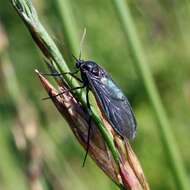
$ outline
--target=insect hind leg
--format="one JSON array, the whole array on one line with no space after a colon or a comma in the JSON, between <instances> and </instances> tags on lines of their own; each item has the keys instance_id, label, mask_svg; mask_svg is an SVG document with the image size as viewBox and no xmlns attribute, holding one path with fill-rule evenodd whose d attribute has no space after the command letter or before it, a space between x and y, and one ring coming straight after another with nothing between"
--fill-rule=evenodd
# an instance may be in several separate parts
<instances>
[{"instance_id":1,"label":"insect hind leg","mask_svg":"<svg viewBox=\"0 0 190 190\"><path fill-rule=\"evenodd\" d=\"M81 86L69 89L57 94L56 95L43 98L42 100L46 100L52 98L52 97L56 97L68 92L70 92L80 89L82 89L86 86L84 85L82 86Z\"/></svg>"},{"instance_id":2,"label":"insect hind leg","mask_svg":"<svg viewBox=\"0 0 190 190\"><path fill-rule=\"evenodd\" d=\"M89 94L88 96L89 92L89 88L87 86L86 88L86 96L87 106L87 110L89 115L88 122L89 126L88 127L88 132L87 141L86 145L87 143L86 151L82 166L83 168L85 165L85 163L88 155L90 144L90 137L91 133L90 135L91 129L92 115L92 111L90 105L89 98Z\"/></svg>"},{"instance_id":3,"label":"insect hind leg","mask_svg":"<svg viewBox=\"0 0 190 190\"><path fill-rule=\"evenodd\" d=\"M70 75L78 81L78 82L83 83L83 82L80 78L75 75L76 74L80 71L78 70L71 72L60 73L56 72L57 73L41 73L42 75L47 76L52 76L57 77L62 76L66 74L69 74Z\"/></svg>"}]
</instances>

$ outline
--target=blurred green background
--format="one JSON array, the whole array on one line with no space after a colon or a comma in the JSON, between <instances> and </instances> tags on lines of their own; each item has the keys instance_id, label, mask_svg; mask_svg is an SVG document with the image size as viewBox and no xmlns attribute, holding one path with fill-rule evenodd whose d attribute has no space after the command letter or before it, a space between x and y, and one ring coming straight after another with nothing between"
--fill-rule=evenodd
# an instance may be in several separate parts
<instances>
[{"instance_id":1,"label":"blurred green background","mask_svg":"<svg viewBox=\"0 0 190 190\"><path fill-rule=\"evenodd\" d=\"M0 21L4 32L0 32L0 190L25 190L29 189L36 190L51 190L55 189L64 190L78 189L80 190L95 189L109 190L118 188L97 167L89 157L85 167L81 167L85 152L77 142L66 123L50 101L44 101L40 99L47 96L34 72L36 68L42 71L47 72L41 56L23 23L11 5L10 1L0 0ZM76 43L79 50L79 43L84 27L88 30L83 49L83 57L95 61L106 69L120 86L128 97L135 112L138 123L137 138L131 143L141 163L151 188L155 190L164 189L176 190L177 189L165 152L155 117L142 81L136 71L128 48L128 44L112 2L108 0L85 0L77 1L71 0L67 1L72 11L71 15L74 30L77 35L77 39L69 39L67 30L61 18L60 1L64 9L64 1L54 0L33 0L41 20L69 62L69 67L74 69L74 61L70 60L71 51L78 55L76 51L72 49L72 43ZM128 2L145 55L154 78L172 127L172 130L190 182L190 135L189 131L190 121L190 26L190 2L186 0L132 0Z\"/></svg>"}]
</instances>

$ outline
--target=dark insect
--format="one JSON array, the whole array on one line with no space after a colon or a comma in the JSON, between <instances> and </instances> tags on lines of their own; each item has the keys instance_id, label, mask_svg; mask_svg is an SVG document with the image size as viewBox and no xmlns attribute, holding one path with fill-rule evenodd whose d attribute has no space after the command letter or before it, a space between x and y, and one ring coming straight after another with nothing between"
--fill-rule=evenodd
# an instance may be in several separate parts
<instances>
[{"instance_id":1,"label":"dark insect","mask_svg":"<svg viewBox=\"0 0 190 190\"><path fill-rule=\"evenodd\" d=\"M95 97L100 109L110 124L113 128L123 139L127 138L128 139L132 139L135 137L136 131L136 122L135 117L129 102L127 98L123 93L121 90L112 79L110 75L102 68L94 62L92 61L84 61L79 59L76 63L77 70L81 72L81 77L83 84L82 88L86 87L87 91L91 90ZM88 98L88 93L87 96L87 102L89 110L90 110L90 106Z\"/></svg>"},{"instance_id":2,"label":"dark insect","mask_svg":"<svg viewBox=\"0 0 190 190\"><path fill-rule=\"evenodd\" d=\"M134 139L136 134L136 120L133 112L129 102L127 98L116 84L112 79L110 75L102 68L93 61L84 61L79 58L74 57L76 61L76 65L77 71L70 73L64 73L69 74L75 78L84 85L74 88L68 90L73 91L79 89L86 88L86 98L88 110L89 116L90 114L89 121L88 136L87 141L87 145L86 154L84 159L83 166L84 166L88 153L90 140L91 118L91 109L88 94L90 89L95 97L101 111L104 116L118 135L123 139ZM76 76L76 75L80 70L81 79ZM59 95L63 93L57 94Z\"/></svg>"}]
</instances>

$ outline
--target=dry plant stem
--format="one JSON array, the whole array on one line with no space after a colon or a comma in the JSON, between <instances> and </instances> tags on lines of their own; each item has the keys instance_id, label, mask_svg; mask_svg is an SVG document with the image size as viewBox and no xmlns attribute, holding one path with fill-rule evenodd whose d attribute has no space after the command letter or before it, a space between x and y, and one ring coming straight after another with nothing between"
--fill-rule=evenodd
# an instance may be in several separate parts
<instances>
[{"instance_id":1,"label":"dry plant stem","mask_svg":"<svg viewBox=\"0 0 190 190\"><path fill-rule=\"evenodd\" d=\"M96 125L94 122L92 125L92 129L90 145L89 154L110 178L117 184L121 187L124 185L123 189L142 190L142 189L147 190L149 189L147 183L140 165L137 160L135 155L130 147L129 143L126 142L126 146L124 146L123 142L115 133L114 137L116 145L121 156L120 167L118 172L117 166L110 152L107 148L105 143L101 135L97 129ZM44 87L52 99L55 105L59 111L67 120L73 132L83 147L85 148L86 146L88 126L88 115L84 111L80 104L76 101L72 94L68 93L63 94L61 97L55 96L58 92L54 88L43 76L38 73L41 81ZM62 86L59 90L64 91L68 89ZM110 128L109 124L105 123L106 128ZM129 157L126 155L130 155Z\"/></svg>"},{"instance_id":2,"label":"dry plant stem","mask_svg":"<svg viewBox=\"0 0 190 190\"><path fill-rule=\"evenodd\" d=\"M50 96L53 102L61 114L65 117L69 124L74 134L82 145L82 146L86 148L86 144L88 133L87 135L88 123L88 119L89 115L86 114L81 106L76 100L69 92L64 94L61 96L56 96L58 92L55 89L40 73L36 71L44 87ZM92 131L95 133L92 133L90 145L90 155L92 155L93 159L95 159L98 165L101 165L101 168L105 168L105 173L106 171L109 176L111 173L111 177L115 182L119 183L116 174L119 172L113 171L113 169L112 164L115 163L113 159L108 151L106 145L101 136L95 125L95 123L92 123ZM67 90L67 88L63 86L59 89L63 91Z\"/></svg>"}]
</instances>

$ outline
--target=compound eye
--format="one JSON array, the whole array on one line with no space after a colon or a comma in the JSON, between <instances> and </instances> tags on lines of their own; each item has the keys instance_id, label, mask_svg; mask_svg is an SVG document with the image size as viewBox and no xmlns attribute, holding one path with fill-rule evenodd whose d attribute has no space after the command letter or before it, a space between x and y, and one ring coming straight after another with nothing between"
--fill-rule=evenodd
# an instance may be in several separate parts
<instances>
[{"instance_id":1,"label":"compound eye","mask_svg":"<svg viewBox=\"0 0 190 190\"><path fill-rule=\"evenodd\" d=\"M84 62L81 60L77 60L76 65L77 69L78 67L79 69Z\"/></svg>"}]
</instances>

